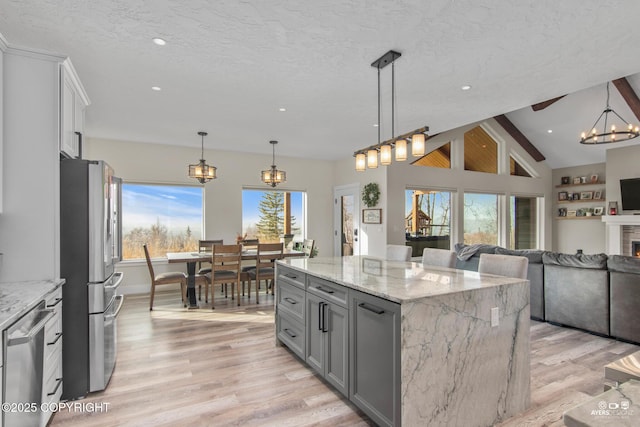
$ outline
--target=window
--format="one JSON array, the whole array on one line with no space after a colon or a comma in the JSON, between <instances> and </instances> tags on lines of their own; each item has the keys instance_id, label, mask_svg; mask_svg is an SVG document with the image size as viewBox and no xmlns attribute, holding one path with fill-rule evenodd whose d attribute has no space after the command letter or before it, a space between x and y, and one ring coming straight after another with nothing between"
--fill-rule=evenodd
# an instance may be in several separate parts
<instances>
[{"instance_id":1,"label":"window","mask_svg":"<svg viewBox=\"0 0 640 427\"><path fill-rule=\"evenodd\" d=\"M423 242L419 245L421 248L428 247L450 249L451 194L447 191L420 189L407 189L405 192L405 232L407 240L415 242Z\"/></svg>"},{"instance_id":2,"label":"window","mask_svg":"<svg viewBox=\"0 0 640 427\"><path fill-rule=\"evenodd\" d=\"M491 173L496 174L498 171L497 167L498 151L498 144L482 127L478 126L464 133L464 170Z\"/></svg>"},{"instance_id":3,"label":"window","mask_svg":"<svg viewBox=\"0 0 640 427\"><path fill-rule=\"evenodd\" d=\"M510 223L510 249L538 249L538 197L532 197L512 196L510 199L510 210L511 214Z\"/></svg>"},{"instance_id":4,"label":"window","mask_svg":"<svg viewBox=\"0 0 640 427\"><path fill-rule=\"evenodd\" d=\"M510 175L515 176L531 177L531 175L524 166L523 166L516 160L515 160L513 156L509 156L510 166Z\"/></svg>"},{"instance_id":5,"label":"window","mask_svg":"<svg viewBox=\"0 0 640 427\"><path fill-rule=\"evenodd\" d=\"M498 195L494 194L465 193L464 198L464 244L478 244L482 243L487 244L497 245L499 240L498 229Z\"/></svg>"},{"instance_id":6,"label":"window","mask_svg":"<svg viewBox=\"0 0 640 427\"><path fill-rule=\"evenodd\" d=\"M264 243L280 241L280 237L291 238L296 241L302 241L306 234L306 193L293 191L287 192L269 190L265 191L250 189L243 189L242 198L242 233L248 238L257 238Z\"/></svg>"},{"instance_id":7,"label":"window","mask_svg":"<svg viewBox=\"0 0 640 427\"><path fill-rule=\"evenodd\" d=\"M419 159L413 162L412 165L432 167L441 168L451 168L451 142L447 142L447 143L435 149Z\"/></svg>"},{"instance_id":8,"label":"window","mask_svg":"<svg viewBox=\"0 0 640 427\"><path fill-rule=\"evenodd\" d=\"M198 241L202 237L203 225L203 188L198 186L157 185L151 184L132 184L124 183L122 189L122 233L123 259L144 259L143 244L147 243L151 257L164 257L167 252L190 251L197 251Z\"/></svg>"}]
</instances>

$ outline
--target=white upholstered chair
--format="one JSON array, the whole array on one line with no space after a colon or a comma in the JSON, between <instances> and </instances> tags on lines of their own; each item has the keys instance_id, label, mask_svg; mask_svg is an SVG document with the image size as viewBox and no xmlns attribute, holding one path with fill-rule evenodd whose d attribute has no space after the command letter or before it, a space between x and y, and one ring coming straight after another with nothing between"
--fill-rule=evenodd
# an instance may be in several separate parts
<instances>
[{"instance_id":1,"label":"white upholstered chair","mask_svg":"<svg viewBox=\"0 0 640 427\"><path fill-rule=\"evenodd\" d=\"M412 251L412 247L403 245L398 245L388 244L386 251L386 259L393 261L410 261Z\"/></svg>"},{"instance_id":2,"label":"white upholstered chair","mask_svg":"<svg viewBox=\"0 0 640 427\"><path fill-rule=\"evenodd\" d=\"M520 256L516 256L496 254L491 254L481 253L479 259L478 272L508 277L526 279L528 271L528 258Z\"/></svg>"},{"instance_id":3,"label":"white upholstered chair","mask_svg":"<svg viewBox=\"0 0 640 427\"><path fill-rule=\"evenodd\" d=\"M456 252L444 249L430 248L424 248L422 256L422 264L426 266L438 266L442 267L455 268L456 264Z\"/></svg>"}]
</instances>

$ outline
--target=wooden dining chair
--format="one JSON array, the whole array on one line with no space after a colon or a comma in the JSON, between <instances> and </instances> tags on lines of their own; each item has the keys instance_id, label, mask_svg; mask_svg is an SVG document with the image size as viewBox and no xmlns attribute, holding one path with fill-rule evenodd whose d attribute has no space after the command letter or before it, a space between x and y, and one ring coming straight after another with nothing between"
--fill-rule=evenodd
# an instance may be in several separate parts
<instances>
[{"instance_id":1,"label":"wooden dining chair","mask_svg":"<svg viewBox=\"0 0 640 427\"><path fill-rule=\"evenodd\" d=\"M154 272L153 266L151 261L147 244L144 244L143 246L147 264L151 280L150 297L150 310L153 310L153 304L155 292L155 287L159 285L172 284L179 284L181 288L182 302L186 308L186 303L187 275L182 272L167 272L156 275Z\"/></svg>"},{"instance_id":2,"label":"wooden dining chair","mask_svg":"<svg viewBox=\"0 0 640 427\"><path fill-rule=\"evenodd\" d=\"M234 288L237 296L237 304L240 305L239 291L241 280L241 262L242 250L241 245L237 244L233 245L223 245L213 245L212 256L211 271L205 275L208 279L208 284L205 288L205 301L208 301L208 285L211 285L212 309L215 309L214 303L215 285L219 284L223 285L232 284L232 299L234 299Z\"/></svg>"},{"instance_id":3,"label":"wooden dining chair","mask_svg":"<svg viewBox=\"0 0 640 427\"><path fill-rule=\"evenodd\" d=\"M251 279L256 281L255 289L256 293L256 304L259 304L259 283L263 280L269 280L271 289L273 295L273 283L275 276L275 261L283 258L283 253L284 247L283 243L262 243L258 245L256 257L256 264L254 269L248 271L249 278L248 296L250 300L251 288ZM266 288L266 294L270 290L268 285Z\"/></svg>"},{"instance_id":4,"label":"wooden dining chair","mask_svg":"<svg viewBox=\"0 0 640 427\"><path fill-rule=\"evenodd\" d=\"M223 239L216 239L212 240L199 240L198 247L198 251L201 253L212 253L212 246L218 244L223 244ZM203 262L199 262L198 269L199 267L198 274L204 276L211 271L210 265L208 268L207 266L203 267ZM199 295L198 297L201 301L202 286L199 286ZM207 262L206 264L211 264Z\"/></svg>"}]
</instances>

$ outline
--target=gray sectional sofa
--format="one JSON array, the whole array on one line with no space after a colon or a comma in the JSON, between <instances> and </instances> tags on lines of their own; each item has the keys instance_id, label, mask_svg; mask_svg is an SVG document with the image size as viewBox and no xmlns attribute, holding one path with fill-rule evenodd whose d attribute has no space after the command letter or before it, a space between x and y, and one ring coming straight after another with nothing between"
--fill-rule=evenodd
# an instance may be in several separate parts
<instances>
[{"instance_id":1,"label":"gray sectional sofa","mask_svg":"<svg viewBox=\"0 0 640 427\"><path fill-rule=\"evenodd\" d=\"M472 245L456 244L455 249L458 256L456 268L477 271L480 253L491 253L522 256L529 258L530 302L531 318L580 329L597 334L640 344L640 258L614 255L597 254L593 255L579 254L574 255L535 250L509 250L495 245Z\"/></svg>"}]
</instances>

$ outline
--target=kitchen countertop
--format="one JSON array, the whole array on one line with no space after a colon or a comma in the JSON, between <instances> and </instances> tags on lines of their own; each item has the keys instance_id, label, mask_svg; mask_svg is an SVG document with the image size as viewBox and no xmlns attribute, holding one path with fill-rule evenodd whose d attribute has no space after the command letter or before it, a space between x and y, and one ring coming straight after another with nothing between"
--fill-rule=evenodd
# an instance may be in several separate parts
<instances>
[{"instance_id":1,"label":"kitchen countertop","mask_svg":"<svg viewBox=\"0 0 640 427\"><path fill-rule=\"evenodd\" d=\"M0 331L5 329L43 300L46 295L64 283L65 279L52 280L30 281L0 283Z\"/></svg>"},{"instance_id":2,"label":"kitchen countertop","mask_svg":"<svg viewBox=\"0 0 640 427\"><path fill-rule=\"evenodd\" d=\"M525 280L479 273L470 271L431 266L425 266L420 262L401 262L366 256L347 256L342 257L294 258L277 261L281 264L369 294L402 304L426 298L443 295L520 283Z\"/></svg>"}]
</instances>

